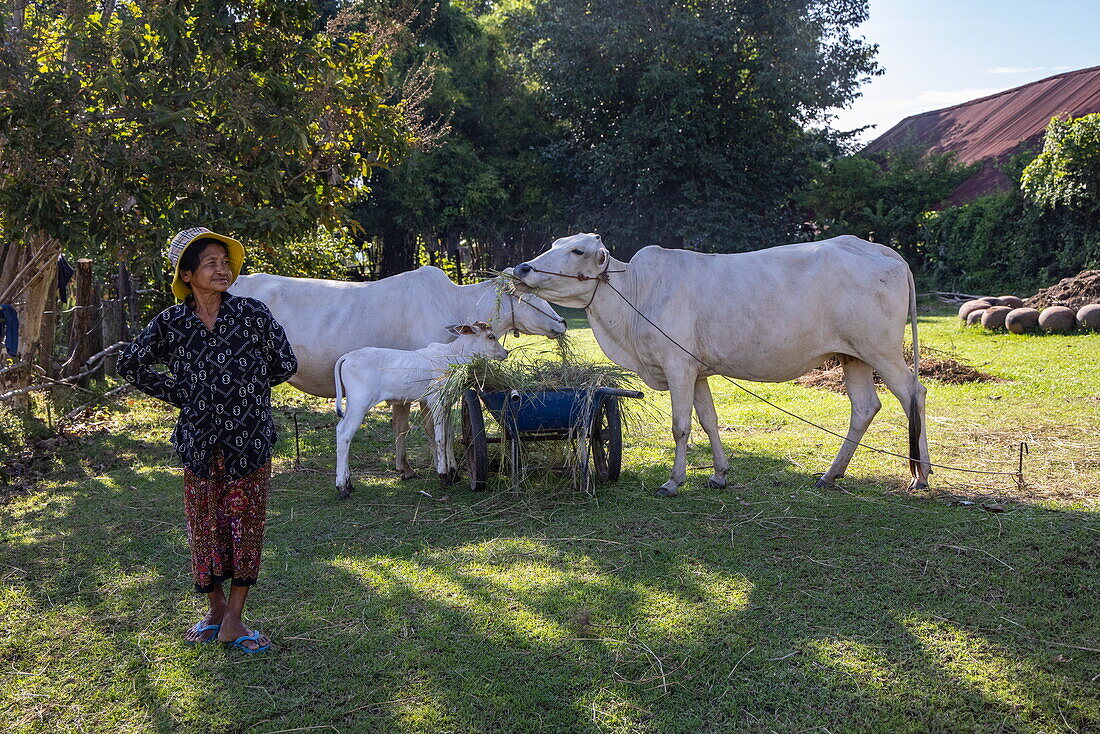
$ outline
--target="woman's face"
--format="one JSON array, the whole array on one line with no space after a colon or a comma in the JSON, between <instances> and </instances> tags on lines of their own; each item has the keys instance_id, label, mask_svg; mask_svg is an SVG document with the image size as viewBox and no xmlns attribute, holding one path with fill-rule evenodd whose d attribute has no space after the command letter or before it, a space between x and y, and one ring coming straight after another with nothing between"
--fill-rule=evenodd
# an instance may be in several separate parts
<instances>
[{"instance_id":1,"label":"woman's face","mask_svg":"<svg viewBox=\"0 0 1100 734\"><path fill-rule=\"evenodd\" d=\"M210 293L224 293L231 283L232 273L226 248L218 243L210 243L201 251L195 271L180 271L180 279L189 284L196 297Z\"/></svg>"}]
</instances>

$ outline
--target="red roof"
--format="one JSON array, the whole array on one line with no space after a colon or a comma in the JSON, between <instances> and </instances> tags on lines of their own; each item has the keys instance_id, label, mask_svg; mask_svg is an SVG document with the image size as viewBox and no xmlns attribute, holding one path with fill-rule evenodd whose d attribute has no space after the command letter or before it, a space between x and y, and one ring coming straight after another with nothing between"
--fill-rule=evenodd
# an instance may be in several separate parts
<instances>
[{"instance_id":1,"label":"red roof","mask_svg":"<svg viewBox=\"0 0 1100 734\"><path fill-rule=\"evenodd\" d=\"M986 161L979 172L958 187L950 198L950 203L957 205L994 191L1011 189L1012 181L997 169L997 165L1025 146L1037 146L1050 119L1056 116L1078 117L1100 111L1100 66L1061 74L972 101L906 118L869 144L864 151L874 153L901 148L916 147L928 153L954 152L962 163Z\"/></svg>"}]
</instances>

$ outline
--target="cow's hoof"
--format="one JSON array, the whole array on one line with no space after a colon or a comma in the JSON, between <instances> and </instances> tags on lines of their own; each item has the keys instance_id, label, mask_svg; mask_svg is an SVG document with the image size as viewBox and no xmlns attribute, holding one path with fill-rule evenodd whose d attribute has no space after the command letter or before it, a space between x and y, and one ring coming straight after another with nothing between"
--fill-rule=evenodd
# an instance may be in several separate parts
<instances>
[{"instance_id":1,"label":"cow's hoof","mask_svg":"<svg viewBox=\"0 0 1100 734\"><path fill-rule=\"evenodd\" d=\"M410 473L402 473L401 478L402 481L406 481L416 479L420 479L421 475L414 471Z\"/></svg>"},{"instance_id":2,"label":"cow's hoof","mask_svg":"<svg viewBox=\"0 0 1100 734\"><path fill-rule=\"evenodd\" d=\"M678 490L675 486L671 487L662 486L656 490L654 494L659 497L673 497L678 495Z\"/></svg>"},{"instance_id":3,"label":"cow's hoof","mask_svg":"<svg viewBox=\"0 0 1100 734\"><path fill-rule=\"evenodd\" d=\"M717 475L713 475L708 479L707 486L708 488L717 489L724 489L727 485L726 479L723 477L719 478Z\"/></svg>"},{"instance_id":4,"label":"cow's hoof","mask_svg":"<svg viewBox=\"0 0 1100 734\"><path fill-rule=\"evenodd\" d=\"M835 489L837 484L832 480L828 480L823 477L814 484L814 488L821 489Z\"/></svg>"},{"instance_id":5,"label":"cow's hoof","mask_svg":"<svg viewBox=\"0 0 1100 734\"><path fill-rule=\"evenodd\" d=\"M908 491L919 491L927 489L928 485L927 481L923 481L918 479L912 479L908 486Z\"/></svg>"},{"instance_id":6,"label":"cow's hoof","mask_svg":"<svg viewBox=\"0 0 1100 734\"><path fill-rule=\"evenodd\" d=\"M449 486L454 483L454 475L450 472L445 473L437 473L441 487L445 487Z\"/></svg>"},{"instance_id":7,"label":"cow's hoof","mask_svg":"<svg viewBox=\"0 0 1100 734\"><path fill-rule=\"evenodd\" d=\"M354 488L352 484L349 482L345 485L337 487L338 492L338 496L340 500L345 500L349 497L351 492Z\"/></svg>"}]
</instances>

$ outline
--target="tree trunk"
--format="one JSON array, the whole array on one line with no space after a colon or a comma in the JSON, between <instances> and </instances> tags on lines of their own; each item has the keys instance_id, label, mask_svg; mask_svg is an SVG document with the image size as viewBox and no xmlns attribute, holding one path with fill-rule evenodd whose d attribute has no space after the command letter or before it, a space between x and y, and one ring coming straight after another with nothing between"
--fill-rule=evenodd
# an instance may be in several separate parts
<instances>
[{"instance_id":1,"label":"tree trunk","mask_svg":"<svg viewBox=\"0 0 1100 734\"><path fill-rule=\"evenodd\" d=\"M98 322L99 313L93 278L93 260L81 259L77 261L74 283L75 308L70 335L70 356L64 376L71 376L81 372L81 365L92 355L99 351L100 345Z\"/></svg>"},{"instance_id":2,"label":"tree trunk","mask_svg":"<svg viewBox=\"0 0 1100 734\"><path fill-rule=\"evenodd\" d=\"M464 284L464 277L462 257L462 253L459 244L460 239L457 233L446 234L443 240L443 248L448 255L455 262L456 274L455 281L460 285Z\"/></svg>"},{"instance_id":3,"label":"tree trunk","mask_svg":"<svg viewBox=\"0 0 1100 734\"><path fill-rule=\"evenodd\" d=\"M122 317L121 340L130 340L130 324L138 326L140 315L138 308L139 304L131 275L125 262L119 263L117 298L123 302L124 308Z\"/></svg>"},{"instance_id":4,"label":"tree trunk","mask_svg":"<svg viewBox=\"0 0 1100 734\"><path fill-rule=\"evenodd\" d=\"M99 305L101 316L101 331L102 337L101 342L105 347L119 342L128 340L125 316L125 302L121 299L103 299ZM117 352L104 358L102 365L102 373L108 375L116 375Z\"/></svg>"},{"instance_id":5,"label":"tree trunk","mask_svg":"<svg viewBox=\"0 0 1100 734\"><path fill-rule=\"evenodd\" d=\"M387 277L411 270L416 267L416 255L418 250L415 238L404 230L390 229L382 233L382 251L379 264L379 277Z\"/></svg>"},{"instance_id":6,"label":"tree trunk","mask_svg":"<svg viewBox=\"0 0 1100 734\"><path fill-rule=\"evenodd\" d=\"M59 305L59 295L57 287L57 258L52 260L53 272L44 284L45 296L45 302L43 306L43 316L40 340L41 347L38 361L38 365L48 377L56 377L57 373L55 357L56 335Z\"/></svg>"},{"instance_id":7,"label":"tree trunk","mask_svg":"<svg viewBox=\"0 0 1100 734\"><path fill-rule=\"evenodd\" d=\"M5 373L0 379L0 391L30 387L35 374L34 365L48 363L49 355L43 351L43 332L48 322L45 312L52 295L56 298L56 278L59 244L55 239L31 233L23 241L6 245L0 264L0 304L8 304L14 307L19 321L19 336L17 353L6 357L12 364L25 363L23 367ZM30 404L28 395L15 399L16 408L29 409Z\"/></svg>"}]
</instances>

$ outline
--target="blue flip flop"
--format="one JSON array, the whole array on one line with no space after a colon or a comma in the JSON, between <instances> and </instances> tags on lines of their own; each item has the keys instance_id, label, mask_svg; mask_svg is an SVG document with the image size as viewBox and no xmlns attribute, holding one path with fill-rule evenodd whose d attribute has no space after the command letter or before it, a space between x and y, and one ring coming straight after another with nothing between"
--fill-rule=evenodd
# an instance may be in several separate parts
<instances>
[{"instance_id":1,"label":"blue flip flop","mask_svg":"<svg viewBox=\"0 0 1100 734\"><path fill-rule=\"evenodd\" d=\"M184 640L188 644L203 644L217 642L217 635L221 625L220 624L204 625L201 620L190 629L198 635L211 630L212 634L207 638L203 640Z\"/></svg>"},{"instance_id":2,"label":"blue flip flop","mask_svg":"<svg viewBox=\"0 0 1100 734\"><path fill-rule=\"evenodd\" d=\"M256 653L268 650L271 646L271 642L259 646L253 649L241 644L246 641L251 641L258 644L262 633L254 630L251 634L240 637L233 641L226 644L241 650L247 653Z\"/></svg>"}]
</instances>

